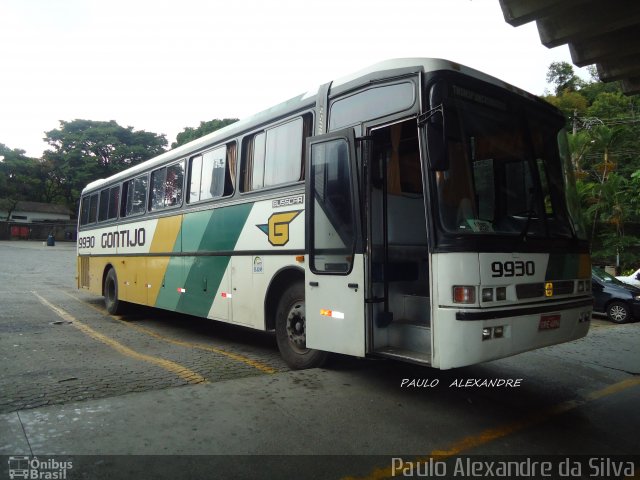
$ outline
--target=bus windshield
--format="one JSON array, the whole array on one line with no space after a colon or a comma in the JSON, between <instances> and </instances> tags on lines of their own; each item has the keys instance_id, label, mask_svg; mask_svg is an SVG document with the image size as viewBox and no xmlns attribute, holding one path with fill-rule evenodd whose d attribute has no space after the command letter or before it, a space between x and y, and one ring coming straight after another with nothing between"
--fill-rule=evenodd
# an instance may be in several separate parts
<instances>
[{"instance_id":1,"label":"bus windshield","mask_svg":"<svg viewBox=\"0 0 640 480\"><path fill-rule=\"evenodd\" d=\"M496 235L565 238L583 237L583 230L570 213L572 209L566 198L574 197L571 191L574 187L570 162L560 157L559 146L564 132L561 119L544 111L539 111L529 102L511 97L495 99L453 86L455 97L446 108L446 133L449 163L448 170L435 172L436 179L440 224L445 234Z\"/></svg>"}]
</instances>

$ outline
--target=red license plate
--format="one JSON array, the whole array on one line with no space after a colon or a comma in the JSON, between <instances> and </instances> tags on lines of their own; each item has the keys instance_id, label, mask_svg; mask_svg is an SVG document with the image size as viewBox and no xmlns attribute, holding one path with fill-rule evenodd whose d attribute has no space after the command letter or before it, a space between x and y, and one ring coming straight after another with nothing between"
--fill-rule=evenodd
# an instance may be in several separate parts
<instances>
[{"instance_id":1,"label":"red license plate","mask_svg":"<svg viewBox=\"0 0 640 480\"><path fill-rule=\"evenodd\" d=\"M553 315L545 315L541 316L539 323L539 330L543 330L556 329L560 327L560 323L561 315L559 314L555 314Z\"/></svg>"}]
</instances>

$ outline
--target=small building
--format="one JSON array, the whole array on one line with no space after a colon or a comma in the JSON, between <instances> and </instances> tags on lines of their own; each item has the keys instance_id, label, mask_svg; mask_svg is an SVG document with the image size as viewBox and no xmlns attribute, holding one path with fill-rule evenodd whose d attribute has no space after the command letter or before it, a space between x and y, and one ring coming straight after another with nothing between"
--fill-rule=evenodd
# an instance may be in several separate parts
<instances>
[{"instance_id":1,"label":"small building","mask_svg":"<svg viewBox=\"0 0 640 480\"><path fill-rule=\"evenodd\" d=\"M10 218L7 219L8 212L0 210L0 220L21 223L59 222L67 222L71 221L72 212L66 206L46 203L26 201L19 201L11 212Z\"/></svg>"}]
</instances>

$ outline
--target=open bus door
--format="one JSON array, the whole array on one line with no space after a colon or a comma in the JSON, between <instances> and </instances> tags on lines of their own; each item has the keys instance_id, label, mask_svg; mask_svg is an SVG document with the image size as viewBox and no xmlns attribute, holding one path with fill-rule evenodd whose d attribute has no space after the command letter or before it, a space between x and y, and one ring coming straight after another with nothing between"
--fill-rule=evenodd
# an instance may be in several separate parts
<instances>
[{"instance_id":1,"label":"open bus door","mask_svg":"<svg viewBox=\"0 0 640 480\"><path fill-rule=\"evenodd\" d=\"M358 173L353 128L309 138L307 145L306 202L306 244L307 256L305 264L306 341L307 348L358 356L365 356L365 345L364 258L362 250Z\"/></svg>"}]
</instances>

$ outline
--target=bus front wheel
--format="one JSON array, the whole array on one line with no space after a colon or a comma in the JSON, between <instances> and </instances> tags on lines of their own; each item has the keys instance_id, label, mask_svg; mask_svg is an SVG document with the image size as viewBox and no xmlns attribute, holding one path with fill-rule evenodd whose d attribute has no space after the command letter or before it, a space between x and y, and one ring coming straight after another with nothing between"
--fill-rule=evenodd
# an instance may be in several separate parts
<instances>
[{"instance_id":1,"label":"bus front wheel","mask_svg":"<svg viewBox=\"0 0 640 480\"><path fill-rule=\"evenodd\" d=\"M111 268L106 275L103 288L104 299L106 310L111 314L119 314L122 310L122 303L119 299L118 294L118 287L117 276L115 270Z\"/></svg>"},{"instance_id":2,"label":"bus front wheel","mask_svg":"<svg viewBox=\"0 0 640 480\"><path fill-rule=\"evenodd\" d=\"M279 302L276 317L276 339L281 354L287 365L293 369L303 369L319 367L325 362L328 355L327 352L306 348L305 310L304 289L303 283L295 283L286 289Z\"/></svg>"}]
</instances>

